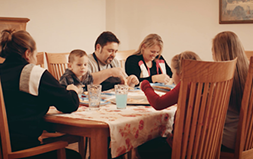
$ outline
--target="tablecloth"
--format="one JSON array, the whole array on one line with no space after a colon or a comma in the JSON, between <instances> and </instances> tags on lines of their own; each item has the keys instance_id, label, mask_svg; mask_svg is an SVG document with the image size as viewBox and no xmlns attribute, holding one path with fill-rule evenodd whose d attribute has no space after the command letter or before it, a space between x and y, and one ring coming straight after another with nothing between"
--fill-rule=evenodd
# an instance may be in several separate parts
<instances>
[{"instance_id":1,"label":"tablecloth","mask_svg":"<svg viewBox=\"0 0 253 159\"><path fill-rule=\"evenodd\" d=\"M132 149L142 144L147 141L159 136L163 136L165 137L171 132L174 118L174 114L176 110L176 105L163 110L157 111L150 106L129 106L125 109L117 109L115 104L109 104L101 107L99 111L90 111L86 106L80 106L77 111L70 114L55 114L53 115L69 118L75 118L89 120L102 121L108 123L110 131L111 145L111 153L113 158L125 153ZM56 108L53 107L49 109L52 111Z\"/></svg>"}]
</instances>

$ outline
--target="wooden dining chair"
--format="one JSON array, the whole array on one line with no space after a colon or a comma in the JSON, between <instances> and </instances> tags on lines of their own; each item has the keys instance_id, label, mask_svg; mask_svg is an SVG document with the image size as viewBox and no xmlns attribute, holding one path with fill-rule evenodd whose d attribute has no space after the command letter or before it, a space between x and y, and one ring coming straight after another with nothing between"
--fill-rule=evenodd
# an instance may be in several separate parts
<instances>
[{"instance_id":1,"label":"wooden dining chair","mask_svg":"<svg viewBox=\"0 0 253 159\"><path fill-rule=\"evenodd\" d=\"M175 118L173 137L172 156L173 159L208 159L219 158L219 154L221 145L221 138L230 96L237 59L231 61L219 62L211 62L187 60L182 60L182 75L179 96Z\"/></svg>"},{"instance_id":2,"label":"wooden dining chair","mask_svg":"<svg viewBox=\"0 0 253 159\"><path fill-rule=\"evenodd\" d=\"M64 141L60 141L54 142L47 144L31 148L13 152L11 148L10 136L9 132L7 114L6 116L6 111L3 94L2 89L2 85L0 80L0 128L1 142L2 156L0 156L0 158L3 157L1 158L5 159L24 158L33 156L41 154L52 151L57 150L57 158L60 159L66 159L65 148L68 144L68 143Z\"/></svg>"},{"instance_id":3,"label":"wooden dining chair","mask_svg":"<svg viewBox=\"0 0 253 159\"><path fill-rule=\"evenodd\" d=\"M245 51L245 53L248 59L250 60L250 57L253 56L253 51Z\"/></svg>"},{"instance_id":4,"label":"wooden dining chair","mask_svg":"<svg viewBox=\"0 0 253 159\"><path fill-rule=\"evenodd\" d=\"M79 153L80 153L83 158L85 158L86 154L88 139L83 137L66 134L55 132L56 133L52 133L44 131L42 135L41 136L41 140L43 143L47 143L53 141L62 140L66 141L70 144L78 142ZM69 53L46 53L48 52L45 53L46 57L48 66L48 70L58 81L60 78L63 74L68 66L67 67Z\"/></svg>"},{"instance_id":5,"label":"wooden dining chair","mask_svg":"<svg viewBox=\"0 0 253 159\"><path fill-rule=\"evenodd\" d=\"M125 71L125 62L128 56L132 55L135 51L136 50L121 50L123 51L118 51L116 54L116 59L119 60L120 64L120 67L124 69Z\"/></svg>"},{"instance_id":6,"label":"wooden dining chair","mask_svg":"<svg viewBox=\"0 0 253 159\"><path fill-rule=\"evenodd\" d=\"M35 65L40 65L40 67L45 68L44 63L44 52L38 52L36 56L37 58L37 64Z\"/></svg>"},{"instance_id":7,"label":"wooden dining chair","mask_svg":"<svg viewBox=\"0 0 253 159\"><path fill-rule=\"evenodd\" d=\"M222 152L221 153L221 159L252 159L253 157L253 106L253 97L252 99L253 91L253 57L250 58L250 63L246 81L240 110L240 114L238 127L236 140L235 149L234 153Z\"/></svg>"},{"instance_id":8,"label":"wooden dining chair","mask_svg":"<svg viewBox=\"0 0 253 159\"><path fill-rule=\"evenodd\" d=\"M69 53L46 53L48 52L45 53L46 57L48 66L48 71L58 80L59 80L61 76L62 76L65 71L65 70L68 66L67 67Z\"/></svg>"}]
</instances>

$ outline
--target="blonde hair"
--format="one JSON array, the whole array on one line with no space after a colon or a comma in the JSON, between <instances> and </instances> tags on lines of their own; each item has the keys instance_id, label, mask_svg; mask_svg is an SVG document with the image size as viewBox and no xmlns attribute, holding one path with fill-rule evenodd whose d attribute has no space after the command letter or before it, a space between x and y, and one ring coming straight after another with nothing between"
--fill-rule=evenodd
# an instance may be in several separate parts
<instances>
[{"instance_id":1,"label":"blonde hair","mask_svg":"<svg viewBox=\"0 0 253 159\"><path fill-rule=\"evenodd\" d=\"M195 53L191 51L185 51L181 53L176 55L172 58L171 65L171 67L175 69L177 74L179 74L177 75L181 74L181 61L184 59L194 60L199 61L201 60L199 56Z\"/></svg>"},{"instance_id":2,"label":"blonde hair","mask_svg":"<svg viewBox=\"0 0 253 159\"><path fill-rule=\"evenodd\" d=\"M239 111L240 110L241 102L243 94L245 84L248 70L249 62L245 54L244 49L237 35L234 33L230 31L226 31L218 34L214 37L212 49L215 62L216 61L223 61L232 60L237 57L237 61L235 73L234 75L234 79L233 86L230 99L230 104L231 106Z\"/></svg>"},{"instance_id":3,"label":"blonde hair","mask_svg":"<svg viewBox=\"0 0 253 159\"><path fill-rule=\"evenodd\" d=\"M78 49L74 50L72 50L69 55L68 60L69 63L72 63L74 60L75 55L76 57L80 57L87 56L87 53L85 51Z\"/></svg>"},{"instance_id":4,"label":"blonde hair","mask_svg":"<svg viewBox=\"0 0 253 159\"><path fill-rule=\"evenodd\" d=\"M159 35L155 34L150 34L146 36L139 46L139 47L137 51L132 54L137 55L142 55L143 53L143 49L144 45L146 47L151 47L155 45L158 45L160 48L160 50L158 58L160 58L162 51L163 47L163 43L162 39Z\"/></svg>"}]
</instances>

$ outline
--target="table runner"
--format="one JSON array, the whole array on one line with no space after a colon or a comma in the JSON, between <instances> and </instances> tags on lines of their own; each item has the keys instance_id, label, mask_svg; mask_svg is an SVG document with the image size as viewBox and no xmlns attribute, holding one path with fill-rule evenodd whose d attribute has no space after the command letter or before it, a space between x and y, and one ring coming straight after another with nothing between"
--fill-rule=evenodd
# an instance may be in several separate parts
<instances>
[{"instance_id":1,"label":"table runner","mask_svg":"<svg viewBox=\"0 0 253 159\"><path fill-rule=\"evenodd\" d=\"M108 123L110 132L111 144L111 153L113 158L123 154L129 151L133 148L135 148L147 141L160 136L166 137L171 131L173 126L174 114L176 110L176 105L163 110L157 111L151 106L129 106L125 109L117 109L115 104L109 104L108 105L100 107L100 110L96 111L90 111L86 106L80 106L77 111L70 114L62 114L58 113L52 115L60 116L68 118L76 118L80 119L89 120L102 121ZM57 110L52 106L47 114L51 114Z\"/></svg>"}]
</instances>

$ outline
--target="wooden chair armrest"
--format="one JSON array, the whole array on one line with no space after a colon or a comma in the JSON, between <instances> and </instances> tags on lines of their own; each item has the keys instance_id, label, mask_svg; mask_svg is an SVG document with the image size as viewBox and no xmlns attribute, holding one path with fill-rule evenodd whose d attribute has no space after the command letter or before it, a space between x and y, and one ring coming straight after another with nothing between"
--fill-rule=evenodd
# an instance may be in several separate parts
<instances>
[{"instance_id":1,"label":"wooden chair armrest","mask_svg":"<svg viewBox=\"0 0 253 159\"><path fill-rule=\"evenodd\" d=\"M64 141L58 141L56 142L55 142L39 146L23 150L13 152L8 156L11 158L23 158L33 156L40 154L41 154L52 151L64 148L69 145L68 144L68 143Z\"/></svg>"}]
</instances>

